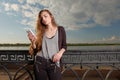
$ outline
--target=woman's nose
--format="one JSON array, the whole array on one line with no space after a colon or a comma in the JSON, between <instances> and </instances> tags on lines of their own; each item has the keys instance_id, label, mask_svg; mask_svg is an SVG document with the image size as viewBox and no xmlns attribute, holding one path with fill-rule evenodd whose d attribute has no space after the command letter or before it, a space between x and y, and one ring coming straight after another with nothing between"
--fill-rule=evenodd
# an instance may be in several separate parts
<instances>
[{"instance_id":1,"label":"woman's nose","mask_svg":"<svg viewBox=\"0 0 120 80\"><path fill-rule=\"evenodd\" d=\"M42 20L45 21L45 17L43 17Z\"/></svg>"}]
</instances>

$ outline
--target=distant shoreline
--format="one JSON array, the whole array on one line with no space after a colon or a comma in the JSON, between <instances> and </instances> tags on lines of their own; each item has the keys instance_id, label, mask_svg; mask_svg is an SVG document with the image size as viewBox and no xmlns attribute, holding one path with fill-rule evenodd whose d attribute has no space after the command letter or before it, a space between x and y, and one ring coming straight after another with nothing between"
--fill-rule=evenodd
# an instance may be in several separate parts
<instances>
[{"instance_id":1,"label":"distant shoreline","mask_svg":"<svg viewBox=\"0 0 120 80\"><path fill-rule=\"evenodd\" d=\"M120 43L67 43L67 46L107 46L116 45L120 45ZM8 44L4 43L6 44L0 44L0 46L29 46L31 44L29 43L20 43L12 44L6 43Z\"/></svg>"},{"instance_id":2,"label":"distant shoreline","mask_svg":"<svg viewBox=\"0 0 120 80\"><path fill-rule=\"evenodd\" d=\"M71 46L107 46L116 45L120 45L120 43L84 43L72 44L71 43L66 45Z\"/></svg>"}]
</instances>

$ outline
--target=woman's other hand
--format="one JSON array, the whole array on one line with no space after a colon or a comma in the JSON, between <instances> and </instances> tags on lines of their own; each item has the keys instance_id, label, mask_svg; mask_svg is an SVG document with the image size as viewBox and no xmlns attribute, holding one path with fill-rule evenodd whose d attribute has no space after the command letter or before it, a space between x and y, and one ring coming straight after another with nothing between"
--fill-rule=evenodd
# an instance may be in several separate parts
<instances>
[{"instance_id":1,"label":"woman's other hand","mask_svg":"<svg viewBox=\"0 0 120 80\"><path fill-rule=\"evenodd\" d=\"M56 53L53 57L53 62L55 62L60 61L60 60L62 56L60 53Z\"/></svg>"},{"instance_id":2,"label":"woman's other hand","mask_svg":"<svg viewBox=\"0 0 120 80\"><path fill-rule=\"evenodd\" d=\"M60 51L53 56L53 62L55 62L60 61L60 60L62 56L65 51L65 49L63 47Z\"/></svg>"}]
</instances>

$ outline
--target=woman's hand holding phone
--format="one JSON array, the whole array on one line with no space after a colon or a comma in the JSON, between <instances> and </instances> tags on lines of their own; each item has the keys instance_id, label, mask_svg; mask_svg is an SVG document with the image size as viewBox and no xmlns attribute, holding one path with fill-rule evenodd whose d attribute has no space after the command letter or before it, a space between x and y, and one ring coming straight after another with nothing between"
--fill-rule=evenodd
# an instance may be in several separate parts
<instances>
[{"instance_id":1,"label":"woman's hand holding phone","mask_svg":"<svg viewBox=\"0 0 120 80\"><path fill-rule=\"evenodd\" d=\"M29 29L26 31L28 33L28 37L31 42L33 46L33 48L37 48L36 47L35 43L37 38L36 37L34 33Z\"/></svg>"},{"instance_id":2,"label":"woman's hand holding phone","mask_svg":"<svg viewBox=\"0 0 120 80\"><path fill-rule=\"evenodd\" d=\"M34 33L30 30L28 30L27 33L28 33L28 37L31 42L36 40L36 37Z\"/></svg>"}]
</instances>

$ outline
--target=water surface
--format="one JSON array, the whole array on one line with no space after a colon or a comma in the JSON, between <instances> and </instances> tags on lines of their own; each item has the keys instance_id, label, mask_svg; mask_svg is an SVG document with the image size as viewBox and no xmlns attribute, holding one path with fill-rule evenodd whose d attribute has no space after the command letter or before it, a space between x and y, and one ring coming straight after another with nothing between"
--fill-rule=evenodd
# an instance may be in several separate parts
<instances>
[{"instance_id":1,"label":"water surface","mask_svg":"<svg viewBox=\"0 0 120 80\"><path fill-rule=\"evenodd\" d=\"M68 45L67 50L89 50L87 51L92 50L120 50L120 46L116 46L118 45L114 46L69 46ZM29 50L29 46L0 46L0 50Z\"/></svg>"}]
</instances>

